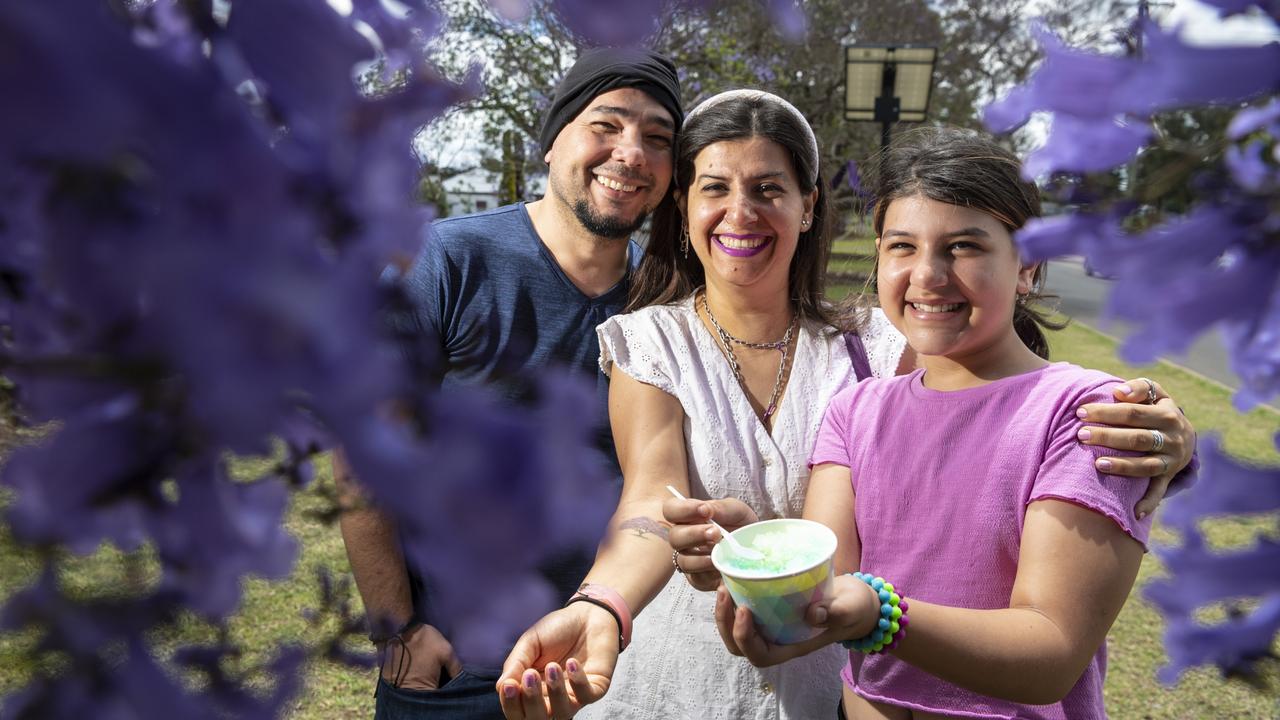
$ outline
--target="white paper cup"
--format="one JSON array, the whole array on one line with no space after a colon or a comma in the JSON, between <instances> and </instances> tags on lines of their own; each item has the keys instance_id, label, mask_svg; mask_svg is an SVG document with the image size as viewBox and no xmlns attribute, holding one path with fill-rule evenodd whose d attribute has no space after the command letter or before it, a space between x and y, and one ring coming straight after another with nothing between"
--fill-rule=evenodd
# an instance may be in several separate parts
<instances>
[{"instance_id":1,"label":"white paper cup","mask_svg":"<svg viewBox=\"0 0 1280 720\"><path fill-rule=\"evenodd\" d=\"M791 644L811 638L822 631L805 624L804 617L808 605L830 595L833 590L832 558L837 545L835 533L821 523L800 519L777 519L757 523L740 528L731 534L743 545L766 553L766 560L758 564L734 560L732 547L726 542L718 543L710 555L736 605L750 608L761 634L775 644Z\"/></svg>"}]
</instances>

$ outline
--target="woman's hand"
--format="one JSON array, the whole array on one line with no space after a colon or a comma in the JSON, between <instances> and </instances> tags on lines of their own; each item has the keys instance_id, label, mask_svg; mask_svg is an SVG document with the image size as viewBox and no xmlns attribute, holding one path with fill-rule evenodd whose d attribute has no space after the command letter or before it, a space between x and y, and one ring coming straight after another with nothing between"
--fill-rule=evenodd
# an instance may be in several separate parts
<instances>
[{"instance_id":1,"label":"woman's hand","mask_svg":"<svg viewBox=\"0 0 1280 720\"><path fill-rule=\"evenodd\" d=\"M1173 477L1191 462L1196 442L1195 430L1169 395L1155 381L1138 377L1114 388L1116 403L1093 403L1080 406L1077 414L1088 423L1101 423L1112 427L1085 426L1080 432L1082 443L1119 450L1143 452L1148 454L1134 457L1105 457L1097 459L1097 469L1108 474L1151 479L1148 490L1135 508L1136 517L1142 518L1155 510L1164 496ZM1157 432L1164 441L1157 451Z\"/></svg>"},{"instance_id":2,"label":"woman's hand","mask_svg":"<svg viewBox=\"0 0 1280 720\"><path fill-rule=\"evenodd\" d=\"M717 628L726 647L731 654L745 657L756 667L771 666L808 654L831 643L864 637L870 633L879 617L880 605L878 595L864 582L848 574L835 577L832 595L811 604L806 611L805 622L824 631L809 640L787 645L774 645L759 633L750 610L745 607L736 607L728 591L722 587L717 592L715 611Z\"/></svg>"},{"instance_id":3,"label":"woman's hand","mask_svg":"<svg viewBox=\"0 0 1280 720\"><path fill-rule=\"evenodd\" d=\"M663 505L664 520L672 524L668 537L674 552L673 563L695 589L713 592L720 584L720 576L709 559L711 550L720 539L720 532L706 521L713 518L729 531L759 521L755 512L743 502L734 498L728 498L715 500L677 499L672 498L665 501Z\"/></svg>"},{"instance_id":4,"label":"woman's hand","mask_svg":"<svg viewBox=\"0 0 1280 720\"><path fill-rule=\"evenodd\" d=\"M619 632L617 623L609 612L588 602L577 602L546 615L520 637L504 664L502 675L496 685L504 715L509 720L568 720L584 705L600 699L608 690L619 653Z\"/></svg>"}]
</instances>

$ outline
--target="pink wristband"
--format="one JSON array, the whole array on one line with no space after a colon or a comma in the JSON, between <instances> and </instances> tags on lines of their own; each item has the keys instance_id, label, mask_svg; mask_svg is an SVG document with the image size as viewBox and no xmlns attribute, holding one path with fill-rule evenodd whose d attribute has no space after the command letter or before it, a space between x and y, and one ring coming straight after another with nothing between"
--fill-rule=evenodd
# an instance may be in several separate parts
<instances>
[{"instance_id":1,"label":"pink wristband","mask_svg":"<svg viewBox=\"0 0 1280 720\"><path fill-rule=\"evenodd\" d=\"M624 650L631 643L632 625L632 615L624 599L614 590L606 586L598 584L583 584L575 595L570 598L566 605L579 601L586 601L599 606L608 611L613 615L619 626L619 651Z\"/></svg>"}]
</instances>

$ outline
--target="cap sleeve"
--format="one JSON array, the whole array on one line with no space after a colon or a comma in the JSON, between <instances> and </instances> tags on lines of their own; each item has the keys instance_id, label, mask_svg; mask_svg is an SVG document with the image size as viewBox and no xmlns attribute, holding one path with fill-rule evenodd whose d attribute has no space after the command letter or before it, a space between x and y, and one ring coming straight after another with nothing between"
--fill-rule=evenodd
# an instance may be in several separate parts
<instances>
[{"instance_id":1,"label":"cap sleeve","mask_svg":"<svg viewBox=\"0 0 1280 720\"><path fill-rule=\"evenodd\" d=\"M1082 444L1077 438L1077 433L1084 423L1074 415L1075 408L1087 403L1114 402L1109 388L1120 380L1109 380L1081 390L1077 396L1061 404L1064 409L1051 429L1044 459L1028 500L1028 504L1037 500L1054 499L1073 503L1108 517L1127 534L1146 546L1152 522L1151 515L1140 521L1134 516L1134 508L1147 489L1148 480L1103 474L1093 465L1098 457L1116 454L1113 450Z\"/></svg>"},{"instance_id":2,"label":"cap sleeve","mask_svg":"<svg viewBox=\"0 0 1280 720\"><path fill-rule=\"evenodd\" d=\"M633 379L653 386L669 394L676 394L670 371L664 360L669 354L660 351L664 344L658 327L651 314L644 311L611 317L596 328L600 347L599 368L609 378L615 366Z\"/></svg>"}]
</instances>

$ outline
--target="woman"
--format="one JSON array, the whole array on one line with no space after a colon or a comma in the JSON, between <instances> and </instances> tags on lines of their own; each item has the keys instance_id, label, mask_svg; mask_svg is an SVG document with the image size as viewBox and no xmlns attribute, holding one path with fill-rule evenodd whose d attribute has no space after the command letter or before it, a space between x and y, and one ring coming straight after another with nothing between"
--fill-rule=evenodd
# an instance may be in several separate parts
<instances>
[{"instance_id":1,"label":"woman","mask_svg":"<svg viewBox=\"0 0 1280 720\"><path fill-rule=\"evenodd\" d=\"M581 594L525 632L509 658L497 687L508 718L571 717L823 717L834 712L841 690L832 679L844 659L837 648L774 668L757 669L725 652L713 621L714 595L697 592L673 572L694 570L699 587L715 587L702 558L672 555L662 514L667 483L695 498L740 498L759 518L799 517L804 505L808 459L827 400L856 379L849 347L821 294L828 248L826 200L819 175L817 142L802 115L783 99L758 91L731 91L707 100L685 118L676 168L676 209L655 216L653 238L634 282L629 311L601 325L602 370L610 374L610 416L624 479L623 495ZM858 331L873 374L890 375L913 364L902 356L904 341L878 312L864 313ZM713 503L669 501L668 510L693 518ZM645 609L635 620L635 646L618 656L630 633L631 615ZM1167 447L1179 446L1189 434L1177 432L1170 426Z\"/></svg>"}]
</instances>

